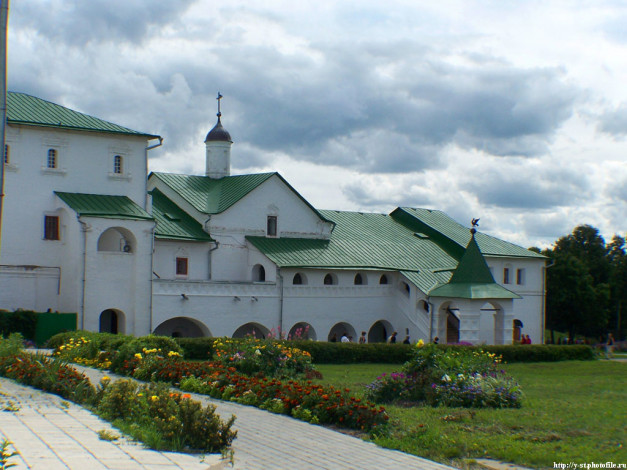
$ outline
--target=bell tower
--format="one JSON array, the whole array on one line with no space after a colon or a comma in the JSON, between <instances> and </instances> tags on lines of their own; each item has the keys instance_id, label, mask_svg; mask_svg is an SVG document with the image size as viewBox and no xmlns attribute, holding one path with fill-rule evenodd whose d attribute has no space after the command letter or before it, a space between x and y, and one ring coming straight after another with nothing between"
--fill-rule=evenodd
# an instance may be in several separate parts
<instances>
[{"instance_id":1,"label":"bell tower","mask_svg":"<svg viewBox=\"0 0 627 470\"><path fill-rule=\"evenodd\" d=\"M223 97L219 92L217 98L218 105L217 122L213 129L208 133L205 140L206 150L206 169L205 176L216 179L219 179L230 175L230 157L231 147L233 142L229 133L221 124L221 100Z\"/></svg>"}]
</instances>

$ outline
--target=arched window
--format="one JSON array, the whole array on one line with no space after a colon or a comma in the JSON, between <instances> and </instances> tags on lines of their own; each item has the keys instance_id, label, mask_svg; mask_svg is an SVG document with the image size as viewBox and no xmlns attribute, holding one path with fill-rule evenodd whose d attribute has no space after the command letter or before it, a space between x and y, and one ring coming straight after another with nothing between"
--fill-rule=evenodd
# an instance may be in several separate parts
<instances>
[{"instance_id":1,"label":"arched window","mask_svg":"<svg viewBox=\"0 0 627 470\"><path fill-rule=\"evenodd\" d=\"M409 297L410 293L410 289L409 285L405 282L401 282L400 288L403 293L407 296Z\"/></svg>"},{"instance_id":2,"label":"arched window","mask_svg":"<svg viewBox=\"0 0 627 470\"><path fill-rule=\"evenodd\" d=\"M253 281L256 282L265 282L266 278L265 272L265 268L262 265L258 264L253 267Z\"/></svg>"},{"instance_id":3,"label":"arched window","mask_svg":"<svg viewBox=\"0 0 627 470\"><path fill-rule=\"evenodd\" d=\"M301 285L303 284L303 280L301 275L300 273L296 273L293 278L293 285Z\"/></svg>"},{"instance_id":4,"label":"arched window","mask_svg":"<svg viewBox=\"0 0 627 470\"><path fill-rule=\"evenodd\" d=\"M123 160L122 156L118 155L114 156L113 168L113 172L116 174L122 174L123 172Z\"/></svg>"},{"instance_id":5,"label":"arched window","mask_svg":"<svg viewBox=\"0 0 627 470\"><path fill-rule=\"evenodd\" d=\"M52 148L48 150L47 161L47 168L52 169L56 169L58 164L57 151L57 150Z\"/></svg>"},{"instance_id":6,"label":"arched window","mask_svg":"<svg viewBox=\"0 0 627 470\"><path fill-rule=\"evenodd\" d=\"M358 272L355 276L354 281L354 285L361 285L363 284L363 280L361 274L359 273Z\"/></svg>"},{"instance_id":7,"label":"arched window","mask_svg":"<svg viewBox=\"0 0 627 470\"><path fill-rule=\"evenodd\" d=\"M379 284L384 285L388 284L388 279L386 275L384 274L383 276L382 274L379 280Z\"/></svg>"},{"instance_id":8,"label":"arched window","mask_svg":"<svg viewBox=\"0 0 627 470\"><path fill-rule=\"evenodd\" d=\"M328 273L330 274L326 274L323 281L324 285L332 285L336 284L335 280L332 274Z\"/></svg>"}]
</instances>

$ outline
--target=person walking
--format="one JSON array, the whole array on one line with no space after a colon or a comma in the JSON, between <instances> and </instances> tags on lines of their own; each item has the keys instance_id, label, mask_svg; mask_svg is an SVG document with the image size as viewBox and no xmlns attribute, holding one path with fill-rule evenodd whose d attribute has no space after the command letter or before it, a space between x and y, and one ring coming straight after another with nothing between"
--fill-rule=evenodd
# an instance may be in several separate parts
<instances>
[{"instance_id":1,"label":"person walking","mask_svg":"<svg viewBox=\"0 0 627 470\"><path fill-rule=\"evenodd\" d=\"M613 357L613 353L614 339L612 333L608 333L607 339L605 347L606 358L609 359Z\"/></svg>"}]
</instances>

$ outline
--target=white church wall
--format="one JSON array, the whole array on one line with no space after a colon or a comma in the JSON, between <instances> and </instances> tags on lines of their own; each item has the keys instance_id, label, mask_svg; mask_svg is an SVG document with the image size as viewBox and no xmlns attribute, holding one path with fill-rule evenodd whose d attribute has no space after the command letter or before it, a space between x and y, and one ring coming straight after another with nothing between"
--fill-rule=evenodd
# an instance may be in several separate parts
<instances>
[{"instance_id":1,"label":"white church wall","mask_svg":"<svg viewBox=\"0 0 627 470\"><path fill-rule=\"evenodd\" d=\"M270 329L279 323L279 293L276 283L253 283L165 280L153 280L153 308L152 331L172 317L181 317L190 318L203 324L215 336L231 336L241 326L250 322L260 323Z\"/></svg>"},{"instance_id":2,"label":"white church wall","mask_svg":"<svg viewBox=\"0 0 627 470\"><path fill-rule=\"evenodd\" d=\"M279 237L304 238L326 238L331 225L321 220L312 209L285 184L279 177L275 175L255 189L223 213L212 216L209 225L209 229L212 236L219 237L223 234L240 234L262 236L266 236L267 224L267 216L277 216L277 232Z\"/></svg>"},{"instance_id":3,"label":"white church wall","mask_svg":"<svg viewBox=\"0 0 627 470\"><path fill-rule=\"evenodd\" d=\"M83 217L82 220L88 224L88 231L83 233L86 235L85 284L84 306L79 310L79 326L92 331L99 331L101 312L110 309L123 313L125 327L123 333L141 335L149 334L151 283L152 230L154 221L124 220ZM112 227L121 231L130 245L129 251L110 251L98 250L98 241L103 234Z\"/></svg>"},{"instance_id":4,"label":"white church wall","mask_svg":"<svg viewBox=\"0 0 627 470\"><path fill-rule=\"evenodd\" d=\"M127 195L141 206L145 206L145 151L146 139L141 137L108 135L91 132L77 132L22 126L8 125L7 132L10 164L6 166L3 211L1 264L9 266L3 269L3 276L12 290L11 296L0 298L0 308L8 308L33 306L42 310L77 311L80 287L78 277L82 247L79 236L80 228L74 212L70 210L54 195L54 191ZM59 240L44 240L44 219L46 215L59 217ZM123 154L123 173L112 178L114 154ZM55 289L44 270L60 272L60 289ZM57 168L46 168L49 149L56 150ZM41 266L27 275L20 274L13 266Z\"/></svg>"},{"instance_id":5,"label":"white church wall","mask_svg":"<svg viewBox=\"0 0 627 470\"><path fill-rule=\"evenodd\" d=\"M160 279L170 279L209 280L210 252L213 244L206 242L178 241L171 240L155 240L154 259L153 270ZM178 257L188 258L188 276L176 276L176 258Z\"/></svg>"}]
</instances>

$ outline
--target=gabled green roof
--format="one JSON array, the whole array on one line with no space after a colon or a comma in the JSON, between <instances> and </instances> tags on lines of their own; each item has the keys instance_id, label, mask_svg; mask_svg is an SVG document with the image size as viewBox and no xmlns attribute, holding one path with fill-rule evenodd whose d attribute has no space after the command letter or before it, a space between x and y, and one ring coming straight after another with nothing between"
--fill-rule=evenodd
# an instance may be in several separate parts
<instances>
[{"instance_id":1,"label":"gabled green roof","mask_svg":"<svg viewBox=\"0 0 627 470\"><path fill-rule=\"evenodd\" d=\"M226 210L274 175L276 173L266 173L225 177L220 179L213 179L205 176L201 176L154 172L149 175L149 179L155 177L169 187L201 213L210 214L217 214Z\"/></svg>"},{"instance_id":2,"label":"gabled green roof","mask_svg":"<svg viewBox=\"0 0 627 470\"><path fill-rule=\"evenodd\" d=\"M169 187L201 213L210 214L218 214L225 211L272 177L276 176L308 206L321 220L327 220L277 172L228 176L218 179L203 176L187 175L154 172L149 175L149 179L154 177Z\"/></svg>"},{"instance_id":3,"label":"gabled green roof","mask_svg":"<svg viewBox=\"0 0 627 470\"><path fill-rule=\"evenodd\" d=\"M455 268L457 261L429 239L419 238L411 231L388 215L367 213L331 211L319 211L328 220L336 224L329 240L254 237L250 236L246 239L280 267L306 267L311 268L381 270L404 271L418 287L427 292L438 282L446 282L450 276L450 270Z\"/></svg>"},{"instance_id":4,"label":"gabled green roof","mask_svg":"<svg viewBox=\"0 0 627 470\"><path fill-rule=\"evenodd\" d=\"M452 276L448 283L434 289L430 292L430 296L437 297L445 297L475 299L515 299L521 297L497 284L494 279L474 237L472 235L464 254Z\"/></svg>"},{"instance_id":5,"label":"gabled green roof","mask_svg":"<svg viewBox=\"0 0 627 470\"><path fill-rule=\"evenodd\" d=\"M53 192L80 216L87 216L105 218L123 219L144 220L152 220L152 216L126 196L119 196L61 192Z\"/></svg>"},{"instance_id":6,"label":"gabled green roof","mask_svg":"<svg viewBox=\"0 0 627 470\"><path fill-rule=\"evenodd\" d=\"M25 125L100 132L140 136L151 138L158 138L159 136L140 132L121 126L100 119L27 94L14 92L7 92L7 123L12 124L18 124Z\"/></svg>"},{"instance_id":7,"label":"gabled green roof","mask_svg":"<svg viewBox=\"0 0 627 470\"><path fill-rule=\"evenodd\" d=\"M152 197L152 214L157 223L155 231L155 238L160 239L168 239L198 241L212 241L212 238L202 228L201 224L199 223L180 208L158 190L154 189L151 193Z\"/></svg>"},{"instance_id":8,"label":"gabled green roof","mask_svg":"<svg viewBox=\"0 0 627 470\"><path fill-rule=\"evenodd\" d=\"M411 208L406 207L398 207L391 215L400 222L411 228L416 232L421 232L431 237L437 243L458 259L463 255L464 251L470 240L470 234L468 228L460 224L441 211L437 210ZM509 242L481 233L476 233L476 241L482 254L488 256L535 258L545 258L544 256Z\"/></svg>"}]
</instances>

